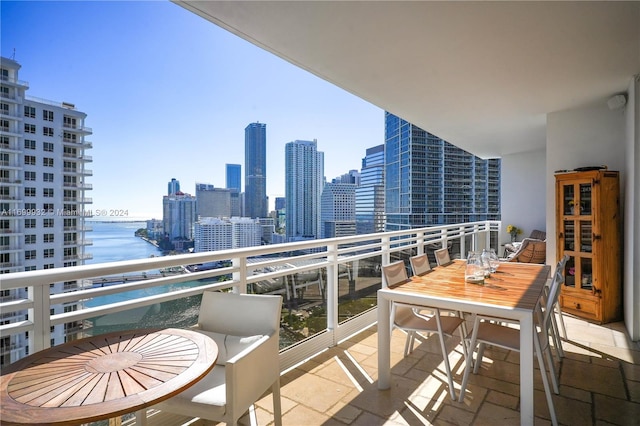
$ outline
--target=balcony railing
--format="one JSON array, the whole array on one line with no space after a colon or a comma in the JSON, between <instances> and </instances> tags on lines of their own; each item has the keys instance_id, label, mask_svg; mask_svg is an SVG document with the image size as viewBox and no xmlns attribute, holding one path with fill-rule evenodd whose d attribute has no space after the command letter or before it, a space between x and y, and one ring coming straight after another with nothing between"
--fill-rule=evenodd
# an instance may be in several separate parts
<instances>
[{"instance_id":1,"label":"balcony railing","mask_svg":"<svg viewBox=\"0 0 640 426\"><path fill-rule=\"evenodd\" d=\"M303 360L370 326L377 321L376 294L381 285L381 266L401 258L407 262L410 256L426 252L429 256L436 248L449 247L452 257L466 257L467 251L489 247L498 248L500 221L484 221L451 225L238 249L160 257L100 264L5 274L2 278L2 290L27 288L28 297L8 302L0 301L0 309L11 322L0 326L0 337L28 332L30 353L50 347L51 327L60 324L83 323L82 332L72 336L99 334L114 330L153 327L186 327L197 322L200 297L205 290L233 291L242 293L281 294L283 298L283 316L281 338L281 368L285 370ZM92 287L58 294L50 294L50 283L93 280ZM67 313L62 310L74 305L78 309Z\"/></svg>"}]
</instances>

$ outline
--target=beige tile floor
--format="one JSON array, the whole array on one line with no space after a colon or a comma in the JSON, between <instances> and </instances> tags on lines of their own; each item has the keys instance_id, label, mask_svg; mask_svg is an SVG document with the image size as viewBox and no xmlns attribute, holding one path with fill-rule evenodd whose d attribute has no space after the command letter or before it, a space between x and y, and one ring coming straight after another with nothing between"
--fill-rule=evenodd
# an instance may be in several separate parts
<instances>
[{"instance_id":1,"label":"beige tile floor","mask_svg":"<svg viewBox=\"0 0 640 426\"><path fill-rule=\"evenodd\" d=\"M392 388L384 391L377 390L377 333L373 327L286 373L281 377L283 426L324 425L514 425L519 423L519 354L488 347L480 373L471 377L464 403L453 402L450 398L437 337L422 338L408 358L403 356L405 334L397 330L392 333ZM560 377L560 394L553 397L559 423L566 425L640 425L640 345L629 340L621 322L598 326L565 314L568 339L562 343L566 353L564 360L556 362ZM244 415L240 424L249 425L252 418L260 425L273 425L272 400L268 394L256 404L255 413ZM535 403L536 425L551 424L540 374L535 372ZM450 338L449 346L455 386L458 393L464 367L464 361L459 340ZM149 419L151 424L181 425L189 421L161 413Z\"/></svg>"}]
</instances>

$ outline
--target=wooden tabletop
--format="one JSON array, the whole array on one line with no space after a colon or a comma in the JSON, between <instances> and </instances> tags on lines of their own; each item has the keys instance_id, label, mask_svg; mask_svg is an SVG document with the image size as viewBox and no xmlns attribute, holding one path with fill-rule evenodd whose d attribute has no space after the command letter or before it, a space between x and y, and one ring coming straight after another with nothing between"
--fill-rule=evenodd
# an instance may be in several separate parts
<instances>
[{"instance_id":1,"label":"wooden tabletop","mask_svg":"<svg viewBox=\"0 0 640 426\"><path fill-rule=\"evenodd\" d=\"M38 352L3 368L0 387L1 407L0 425L46 424L53 425L74 425L115 417L150 406L178 394L202 378L214 367L218 354L218 348L212 339L194 331L179 329L141 330L110 333L73 341Z\"/></svg>"},{"instance_id":2,"label":"wooden tabletop","mask_svg":"<svg viewBox=\"0 0 640 426\"><path fill-rule=\"evenodd\" d=\"M413 277L407 282L389 288L395 291L423 295L433 298L464 301L470 303L487 304L512 309L521 309L532 311L538 301L549 274L551 267L540 264L532 264L512 262L502 262L496 272L486 279L483 285L464 282L464 273L466 262L462 260L456 260L447 265L437 267L421 277Z\"/></svg>"}]
</instances>

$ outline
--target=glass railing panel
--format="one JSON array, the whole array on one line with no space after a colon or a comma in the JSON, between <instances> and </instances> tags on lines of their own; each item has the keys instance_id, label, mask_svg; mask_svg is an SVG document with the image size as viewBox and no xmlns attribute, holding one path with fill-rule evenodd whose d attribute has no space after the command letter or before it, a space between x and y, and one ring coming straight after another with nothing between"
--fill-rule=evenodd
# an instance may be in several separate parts
<instances>
[{"instance_id":1,"label":"glass railing panel","mask_svg":"<svg viewBox=\"0 0 640 426\"><path fill-rule=\"evenodd\" d=\"M338 321L342 323L349 320L354 317L377 306L377 292L381 287L382 283L381 272L381 256L373 256L373 257L353 261L339 267L338 276Z\"/></svg>"}]
</instances>

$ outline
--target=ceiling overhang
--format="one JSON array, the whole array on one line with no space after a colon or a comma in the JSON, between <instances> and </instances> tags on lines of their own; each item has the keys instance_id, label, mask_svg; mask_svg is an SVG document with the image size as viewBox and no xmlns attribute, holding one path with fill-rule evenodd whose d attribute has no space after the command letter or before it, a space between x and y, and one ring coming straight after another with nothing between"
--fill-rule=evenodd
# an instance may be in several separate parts
<instances>
[{"instance_id":1,"label":"ceiling overhang","mask_svg":"<svg viewBox=\"0 0 640 426\"><path fill-rule=\"evenodd\" d=\"M546 144L546 114L606 102L612 95L625 92L633 75L640 73L640 2L542 2L324 1L174 1L178 4L250 42L381 108L391 112L464 149L486 158L544 148Z\"/></svg>"}]
</instances>

